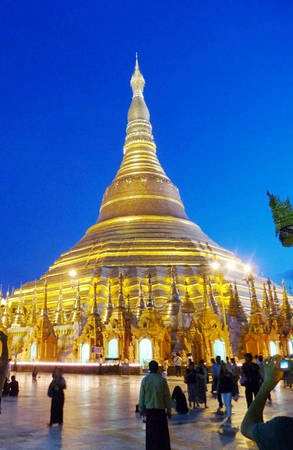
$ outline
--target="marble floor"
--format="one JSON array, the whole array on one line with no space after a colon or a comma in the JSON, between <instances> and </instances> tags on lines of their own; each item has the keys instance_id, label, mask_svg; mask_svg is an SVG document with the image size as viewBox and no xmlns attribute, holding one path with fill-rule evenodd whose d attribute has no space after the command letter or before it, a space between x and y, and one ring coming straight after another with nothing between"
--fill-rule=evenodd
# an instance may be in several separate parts
<instances>
[{"instance_id":1,"label":"marble floor","mask_svg":"<svg viewBox=\"0 0 293 450\"><path fill-rule=\"evenodd\" d=\"M67 383L63 426L48 427L50 404L50 400L47 396L47 388L51 378L50 374L41 374L37 382L33 382L29 373L16 373L20 388L19 398L2 398L2 413L0 417L0 450L25 450L29 449L42 450L66 449L73 450L111 450L144 450L145 424L135 412L135 406L137 402L141 376L115 375L111 376L99 375L64 375ZM255 445L240 434L239 427L246 408L243 392L238 402L234 402L232 420L233 432L228 434L222 433L223 418L216 416L217 401L208 392L208 409L199 408L191 411L186 416L173 415L169 423L172 450L195 449L223 449L227 450L238 449L256 449ZM281 414L293 415L293 390L285 388L280 384L272 395L273 403L265 408L265 419ZM181 378L170 377L168 380L171 392L177 383L185 390L187 388Z\"/></svg>"}]
</instances>

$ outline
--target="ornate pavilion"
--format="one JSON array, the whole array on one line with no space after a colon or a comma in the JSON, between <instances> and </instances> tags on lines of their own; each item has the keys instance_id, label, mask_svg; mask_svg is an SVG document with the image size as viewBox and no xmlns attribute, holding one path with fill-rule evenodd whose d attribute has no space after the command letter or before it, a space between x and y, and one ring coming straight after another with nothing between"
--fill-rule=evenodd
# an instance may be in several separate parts
<instances>
[{"instance_id":1,"label":"ornate pavilion","mask_svg":"<svg viewBox=\"0 0 293 450\"><path fill-rule=\"evenodd\" d=\"M158 160L149 113L143 94L145 82L137 61L131 81L133 95L129 109L122 163L112 183L105 191L97 221L73 247L59 257L39 280L26 283L1 299L1 328L7 331L10 356L18 361L54 361L83 363L116 360L140 364L143 368L152 357L162 362L178 351L183 355L191 353L195 361L203 358L208 361L216 354L241 357L245 351L266 356L278 352L285 354L292 353L292 310L285 284L281 287L268 280L253 276L244 262L209 238L197 225L189 220L177 188L167 176Z\"/></svg>"}]
</instances>

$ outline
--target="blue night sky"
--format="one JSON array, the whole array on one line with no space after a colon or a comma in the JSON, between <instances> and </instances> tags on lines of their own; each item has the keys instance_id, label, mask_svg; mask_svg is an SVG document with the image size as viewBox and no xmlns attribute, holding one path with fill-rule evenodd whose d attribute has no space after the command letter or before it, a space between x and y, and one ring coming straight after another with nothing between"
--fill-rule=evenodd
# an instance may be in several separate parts
<instances>
[{"instance_id":1,"label":"blue night sky","mask_svg":"<svg viewBox=\"0 0 293 450\"><path fill-rule=\"evenodd\" d=\"M1 59L0 176L1 239L0 244L0 280L3 290L40 277L60 254L72 247L96 221L104 191L114 178L122 160L127 116L132 94L129 84L138 51L140 68L146 81L145 99L150 111L159 160L167 174L178 187L189 218L198 224L206 234L220 245L234 252L245 262L252 261L260 274L279 282L284 276L290 288L293 278L292 248L283 248L276 237L266 191L276 194L284 201L288 195L292 201L293 135L293 3L285 0L178 1L143 1L69 0L47 2L2 0L0 22Z\"/></svg>"}]
</instances>

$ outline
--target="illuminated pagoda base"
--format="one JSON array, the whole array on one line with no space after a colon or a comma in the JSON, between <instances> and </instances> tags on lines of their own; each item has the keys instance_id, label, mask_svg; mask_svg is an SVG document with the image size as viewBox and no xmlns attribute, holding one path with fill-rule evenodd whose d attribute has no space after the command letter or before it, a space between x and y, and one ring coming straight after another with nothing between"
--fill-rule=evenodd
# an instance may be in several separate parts
<instances>
[{"instance_id":1,"label":"illuminated pagoda base","mask_svg":"<svg viewBox=\"0 0 293 450\"><path fill-rule=\"evenodd\" d=\"M79 363L107 361L120 361L139 364L145 368L150 359L155 358L161 363L178 351L184 355L191 353L195 361L203 358L208 361L216 354L241 357L246 350L266 355L275 350L284 354L292 353L291 336L291 308L285 286L281 288L259 278L253 278L244 263L231 252L217 245L194 223L187 217L177 188L166 175L157 157L148 108L144 100L143 91L145 82L136 60L135 70L131 80L133 95L129 110L123 160L113 182L105 191L97 222L89 228L83 238L68 251L61 255L39 280L27 283L2 299L1 328L7 331L10 356L18 361L54 361Z\"/></svg>"}]
</instances>

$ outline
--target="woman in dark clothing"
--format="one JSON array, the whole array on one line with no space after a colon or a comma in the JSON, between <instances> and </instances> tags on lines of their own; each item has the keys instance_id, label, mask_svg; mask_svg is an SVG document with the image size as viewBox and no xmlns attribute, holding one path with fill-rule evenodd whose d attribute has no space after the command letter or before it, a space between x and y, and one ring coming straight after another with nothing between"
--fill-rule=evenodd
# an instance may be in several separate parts
<instances>
[{"instance_id":1,"label":"woman in dark clothing","mask_svg":"<svg viewBox=\"0 0 293 450\"><path fill-rule=\"evenodd\" d=\"M196 397L197 405L203 403L204 403L205 407L206 408L207 408L206 387L207 385L208 373L204 363L204 360L200 360L198 365L195 370L196 374Z\"/></svg>"},{"instance_id":2,"label":"woman in dark clothing","mask_svg":"<svg viewBox=\"0 0 293 450\"><path fill-rule=\"evenodd\" d=\"M251 353L247 353L243 356L245 356L245 363L242 365L241 372L242 379L244 379L243 384L241 384L245 386L245 392L247 407L249 407L253 400L256 396L259 390L261 384L263 380L261 376L260 369L258 365L252 361L253 359Z\"/></svg>"},{"instance_id":3,"label":"woman in dark clothing","mask_svg":"<svg viewBox=\"0 0 293 450\"><path fill-rule=\"evenodd\" d=\"M66 389L66 384L65 380L62 375L61 369L56 369L53 379L49 386L48 391L48 396L52 398L51 403L50 418L49 427L56 423L62 426L63 422L63 414L64 398L65 400L64 393L64 389Z\"/></svg>"},{"instance_id":4,"label":"woman in dark clothing","mask_svg":"<svg viewBox=\"0 0 293 450\"><path fill-rule=\"evenodd\" d=\"M189 407L191 408L193 403L193 405L195 409L195 405L197 393L197 380L195 368L194 363L195 362L191 361L185 372L184 380L187 385L188 399L189 403ZM198 402L196 406L199 406Z\"/></svg>"},{"instance_id":5,"label":"woman in dark clothing","mask_svg":"<svg viewBox=\"0 0 293 450\"><path fill-rule=\"evenodd\" d=\"M188 408L185 395L181 387L179 386L175 386L175 387L172 394L172 400L176 401L175 402L175 408L178 414L184 414L188 413Z\"/></svg>"},{"instance_id":6,"label":"woman in dark clothing","mask_svg":"<svg viewBox=\"0 0 293 450\"><path fill-rule=\"evenodd\" d=\"M227 365L222 362L219 374L218 381L218 392L221 394L223 403L224 403L226 409L227 419L228 424L231 422L232 404L232 399L236 394L236 387L233 375L228 369Z\"/></svg>"}]
</instances>

